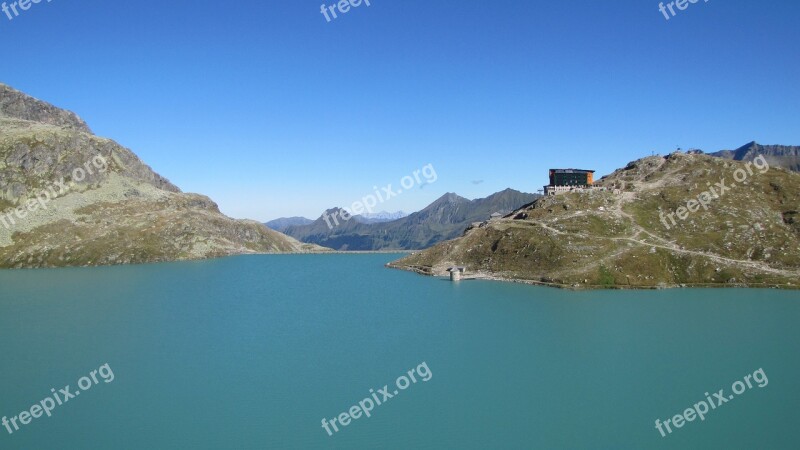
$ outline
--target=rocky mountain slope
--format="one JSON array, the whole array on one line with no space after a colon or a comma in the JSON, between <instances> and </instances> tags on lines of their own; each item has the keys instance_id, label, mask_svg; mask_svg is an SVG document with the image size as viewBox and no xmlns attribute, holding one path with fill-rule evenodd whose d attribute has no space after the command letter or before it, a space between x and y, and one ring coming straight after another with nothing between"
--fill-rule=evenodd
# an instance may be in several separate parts
<instances>
[{"instance_id":1,"label":"rocky mountain slope","mask_svg":"<svg viewBox=\"0 0 800 450\"><path fill-rule=\"evenodd\" d=\"M761 145L755 142L751 142L735 150L724 150L710 154L713 156L740 161L752 161L760 155L763 155L771 166L780 167L795 171L800 171L800 146L766 145Z\"/></svg>"},{"instance_id":2,"label":"rocky mountain slope","mask_svg":"<svg viewBox=\"0 0 800 450\"><path fill-rule=\"evenodd\" d=\"M404 250L423 249L445 240L459 236L466 227L472 223L487 220L492 213L499 212L507 213L536 199L538 195L523 193L511 189L507 189L482 199L469 200L452 193L446 194L422 210L397 220L383 223L363 223L353 218L349 220L342 220L342 209L336 208L327 211L311 225L287 227L285 233L303 242L312 243L339 250L361 251L380 250Z\"/></svg>"},{"instance_id":3,"label":"rocky mountain slope","mask_svg":"<svg viewBox=\"0 0 800 450\"><path fill-rule=\"evenodd\" d=\"M367 224L389 222L401 219L410 215L402 211L391 213L386 211L382 211L377 213L366 213L354 216L354 220Z\"/></svg>"},{"instance_id":4,"label":"rocky mountain slope","mask_svg":"<svg viewBox=\"0 0 800 450\"><path fill-rule=\"evenodd\" d=\"M20 268L101 265L195 259L256 252L293 252L319 249L271 230L256 222L233 220L221 214L216 204L205 196L185 193L143 164L135 154L111 140L95 136L84 122L74 114L28 96L0 83L0 268Z\"/></svg>"},{"instance_id":5,"label":"rocky mountain slope","mask_svg":"<svg viewBox=\"0 0 800 450\"><path fill-rule=\"evenodd\" d=\"M800 174L773 166L763 172L751 163L726 160L705 155L676 153L665 157L656 156L638 160L600 180L597 189L543 198L505 218L494 220L485 226L469 228L463 236L393 262L389 266L432 275L445 275L449 266L466 266L471 276L586 288L652 288L682 286L775 286L796 288L800 283Z\"/></svg>"},{"instance_id":6,"label":"rocky mountain slope","mask_svg":"<svg viewBox=\"0 0 800 450\"><path fill-rule=\"evenodd\" d=\"M313 220L302 217L288 217L286 218L281 218L269 221L264 224L269 228L276 231L280 232L284 232L287 228L291 226L302 225L306 225L311 224Z\"/></svg>"}]
</instances>

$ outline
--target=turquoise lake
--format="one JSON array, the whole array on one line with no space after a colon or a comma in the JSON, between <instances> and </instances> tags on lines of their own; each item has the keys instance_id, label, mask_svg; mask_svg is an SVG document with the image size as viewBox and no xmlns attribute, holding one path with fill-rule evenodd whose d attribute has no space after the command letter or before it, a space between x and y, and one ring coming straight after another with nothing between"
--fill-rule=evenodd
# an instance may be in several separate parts
<instances>
[{"instance_id":1,"label":"turquoise lake","mask_svg":"<svg viewBox=\"0 0 800 450\"><path fill-rule=\"evenodd\" d=\"M107 363L115 378L104 381L10 434L0 427L0 449L303 449L307 448L488 449L658 449L662 448L795 449L800 445L800 292L761 290L570 291L499 282L465 281L457 283L384 268L384 264L401 256L386 254L348 255L247 255L208 261L118 267L0 272L0 416L15 417L65 385L76 391L79 379ZM762 368L769 380L765 387L753 387L663 438L655 426L721 390L730 395L733 383ZM330 436L320 424L348 410L386 385L400 393ZM430 376L398 391L395 380L425 362Z\"/></svg>"}]
</instances>

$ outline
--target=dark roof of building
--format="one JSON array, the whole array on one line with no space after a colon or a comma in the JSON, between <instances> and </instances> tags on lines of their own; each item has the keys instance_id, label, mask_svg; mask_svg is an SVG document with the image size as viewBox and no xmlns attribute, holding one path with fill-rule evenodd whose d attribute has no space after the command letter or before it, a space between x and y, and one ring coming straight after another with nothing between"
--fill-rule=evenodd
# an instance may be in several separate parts
<instances>
[{"instance_id":1,"label":"dark roof of building","mask_svg":"<svg viewBox=\"0 0 800 450\"><path fill-rule=\"evenodd\" d=\"M574 169L551 169L552 172L559 173L593 173L596 171L592 170Z\"/></svg>"}]
</instances>

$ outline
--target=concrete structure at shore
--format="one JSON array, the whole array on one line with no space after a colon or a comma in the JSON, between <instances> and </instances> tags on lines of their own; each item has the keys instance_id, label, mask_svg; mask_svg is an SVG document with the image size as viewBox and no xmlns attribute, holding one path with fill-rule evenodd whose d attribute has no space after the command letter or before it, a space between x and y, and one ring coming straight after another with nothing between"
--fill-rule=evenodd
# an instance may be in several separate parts
<instances>
[{"instance_id":1,"label":"concrete structure at shore","mask_svg":"<svg viewBox=\"0 0 800 450\"><path fill-rule=\"evenodd\" d=\"M450 273L450 280L453 281L460 281L465 273L466 273L466 267L461 266L457 266L455 267L451 267L446 270Z\"/></svg>"}]
</instances>

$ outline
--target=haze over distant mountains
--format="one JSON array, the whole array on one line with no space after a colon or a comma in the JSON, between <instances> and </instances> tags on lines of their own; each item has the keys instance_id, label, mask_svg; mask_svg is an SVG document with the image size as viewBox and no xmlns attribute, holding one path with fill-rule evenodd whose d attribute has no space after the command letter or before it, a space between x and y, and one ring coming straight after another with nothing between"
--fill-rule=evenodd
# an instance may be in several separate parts
<instances>
[{"instance_id":1,"label":"haze over distant mountains","mask_svg":"<svg viewBox=\"0 0 800 450\"><path fill-rule=\"evenodd\" d=\"M384 211L376 213L366 213L355 216L351 219L364 224L382 223L397 220L405 217L409 215L402 211L392 213ZM302 226L312 224L314 220L303 217L289 217L272 220L264 224L275 231L283 232L291 226Z\"/></svg>"},{"instance_id":2,"label":"haze over distant mountains","mask_svg":"<svg viewBox=\"0 0 800 450\"><path fill-rule=\"evenodd\" d=\"M446 194L422 210L399 219L381 223L365 223L355 218L345 221L339 218L340 208L334 208L327 211L311 224L290 226L283 230L286 234L306 243L312 243L338 250L360 251L381 250L410 250L427 248L439 242L460 236L470 224L487 220L491 214L498 212L504 214L531 202L540 196L507 189L482 199L470 200L451 193ZM339 225L335 225L331 217L338 217ZM334 225L331 229L329 222Z\"/></svg>"}]
</instances>

